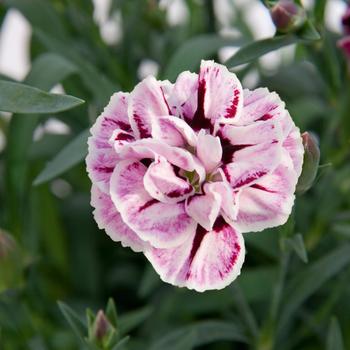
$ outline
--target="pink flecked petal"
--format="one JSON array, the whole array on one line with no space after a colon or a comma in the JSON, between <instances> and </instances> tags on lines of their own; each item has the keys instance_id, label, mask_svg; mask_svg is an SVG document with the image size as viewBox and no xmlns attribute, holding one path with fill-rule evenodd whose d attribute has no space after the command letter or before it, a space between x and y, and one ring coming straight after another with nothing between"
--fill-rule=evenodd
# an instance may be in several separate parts
<instances>
[{"instance_id":1,"label":"pink flecked petal","mask_svg":"<svg viewBox=\"0 0 350 350\"><path fill-rule=\"evenodd\" d=\"M233 155L232 162L223 166L223 171L226 177L226 178L234 189L249 186L256 182L260 179L273 171L281 160L282 147L280 143L276 142L272 143L267 143L243 148L237 151Z\"/></svg>"},{"instance_id":2,"label":"pink flecked petal","mask_svg":"<svg viewBox=\"0 0 350 350\"><path fill-rule=\"evenodd\" d=\"M90 145L88 155L86 159L87 170L92 183L96 184L101 191L108 193L109 191L109 186L110 178L113 172L115 166L119 158L115 152L113 148L107 149L98 149L92 150Z\"/></svg>"},{"instance_id":3,"label":"pink flecked petal","mask_svg":"<svg viewBox=\"0 0 350 350\"><path fill-rule=\"evenodd\" d=\"M225 287L235 280L240 273L245 257L245 250L243 236L220 218L215 224L213 230L208 232L199 226L195 234L190 235L186 241L181 245L175 248L169 249L151 249L146 251L145 254L163 281L181 287L185 287L201 292L206 290L221 289Z\"/></svg>"},{"instance_id":4,"label":"pink flecked petal","mask_svg":"<svg viewBox=\"0 0 350 350\"><path fill-rule=\"evenodd\" d=\"M278 95L274 92L269 92L268 88L259 88L253 91L245 89L244 92L244 101L241 116L237 122L237 125L248 125L256 121L267 120L275 118L281 115L284 111L285 104L281 100Z\"/></svg>"},{"instance_id":5,"label":"pink flecked petal","mask_svg":"<svg viewBox=\"0 0 350 350\"><path fill-rule=\"evenodd\" d=\"M116 129L131 135L131 127L128 119L127 108L128 98L129 94L123 93L116 93L111 98L109 103L102 113L97 119L94 125L90 130L91 136L88 141L89 151L86 159L87 169L91 181L97 185L101 191L108 193L110 177L118 159L119 159L116 153L112 147L109 141L113 133Z\"/></svg>"},{"instance_id":6,"label":"pink flecked petal","mask_svg":"<svg viewBox=\"0 0 350 350\"><path fill-rule=\"evenodd\" d=\"M158 202L160 201L151 197L145 189L143 181L147 168L140 162L136 160L126 160L118 163L112 175L110 187L111 197L124 222L142 239L149 242L152 246L160 248L170 248L181 244L195 231L196 223L186 214L184 202L171 204Z\"/></svg>"},{"instance_id":7,"label":"pink flecked petal","mask_svg":"<svg viewBox=\"0 0 350 350\"><path fill-rule=\"evenodd\" d=\"M207 191L207 193L195 195L187 199L186 206L186 212L199 224L208 231L212 230L214 224L218 216L221 206L221 197L218 193L214 192Z\"/></svg>"},{"instance_id":8,"label":"pink flecked petal","mask_svg":"<svg viewBox=\"0 0 350 350\"><path fill-rule=\"evenodd\" d=\"M270 174L262 178L253 185L242 189L239 198L239 211L234 225L243 232L252 232L261 231L267 228L284 224L287 220L291 212L295 197L294 194L298 176L296 175L291 158L288 155L285 149L282 163Z\"/></svg>"},{"instance_id":9,"label":"pink flecked petal","mask_svg":"<svg viewBox=\"0 0 350 350\"><path fill-rule=\"evenodd\" d=\"M187 71L180 74L177 79L174 85L174 88L168 99L171 112L172 115L179 117L187 121L191 121L197 109L197 101L198 79L198 75Z\"/></svg>"},{"instance_id":10,"label":"pink flecked petal","mask_svg":"<svg viewBox=\"0 0 350 350\"><path fill-rule=\"evenodd\" d=\"M115 144L116 151L121 159L138 159L149 158L154 159L158 156L162 156L170 163L182 169L190 172L195 171L198 175L201 183L205 178L205 170L204 168L196 157L186 150L182 148L170 146L163 142L152 139L144 139L120 146Z\"/></svg>"},{"instance_id":11,"label":"pink flecked petal","mask_svg":"<svg viewBox=\"0 0 350 350\"><path fill-rule=\"evenodd\" d=\"M208 173L212 172L219 164L221 160L222 156L222 149L219 137L215 137L211 135L206 133L204 129L201 129L198 135L198 139L196 153L197 151L197 156L200 160Z\"/></svg>"},{"instance_id":12,"label":"pink flecked petal","mask_svg":"<svg viewBox=\"0 0 350 350\"><path fill-rule=\"evenodd\" d=\"M143 179L145 188L152 197L164 203L176 203L184 200L194 193L194 188L189 182L177 176L172 165L163 157L158 157L148 168Z\"/></svg>"},{"instance_id":13,"label":"pink flecked petal","mask_svg":"<svg viewBox=\"0 0 350 350\"><path fill-rule=\"evenodd\" d=\"M95 208L93 214L99 228L105 230L112 240L119 242L125 247L129 247L136 252L142 251L150 245L139 238L137 234L128 227L123 221L120 215L109 196L98 189L97 185L92 185L91 192L91 205Z\"/></svg>"},{"instance_id":14,"label":"pink flecked petal","mask_svg":"<svg viewBox=\"0 0 350 350\"><path fill-rule=\"evenodd\" d=\"M296 173L297 177L299 177L302 171L304 148L302 142L302 140L299 129L294 126L294 127L287 137L284 141L283 143L283 147L287 150L292 160L294 169Z\"/></svg>"},{"instance_id":15,"label":"pink flecked petal","mask_svg":"<svg viewBox=\"0 0 350 350\"><path fill-rule=\"evenodd\" d=\"M225 180L216 182L205 184L204 189L207 191L220 195L221 207L220 213L227 222L232 223L236 219L238 211L238 201L239 193L233 191L232 187Z\"/></svg>"},{"instance_id":16,"label":"pink flecked petal","mask_svg":"<svg viewBox=\"0 0 350 350\"><path fill-rule=\"evenodd\" d=\"M191 125L195 130L199 130L202 128L209 129L213 129L213 126L219 122L222 123L231 123L239 118L243 103L243 93L241 85L235 74L228 71L226 67L222 65L214 63L214 61L202 61L201 64L198 80L198 104L197 109L193 118L191 121Z\"/></svg>"},{"instance_id":17,"label":"pink flecked petal","mask_svg":"<svg viewBox=\"0 0 350 350\"><path fill-rule=\"evenodd\" d=\"M162 87L161 82L158 82L154 77L150 76L139 83L130 94L128 112L130 122L136 138L144 138L151 137L153 120L161 116L165 116L170 114L169 110Z\"/></svg>"},{"instance_id":18,"label":"pink flecked petal","mask_svg":"<svg viewBox=\"0 0 350 350\"><path fill-rule=\"evenodd\" d=\"M130 142L135 141L135 139L132 132L128 132L121 129L115 129L113 132L111 137L109 141L112 147L116 143L120 146Z\"/></svg>"},{"instance_id":19,"label":"pink flecked petal","mask_svg":"<svg viewBox=\"0 0 350 350\"><path fill-rule=\"evenodd\" d=\"M222 139L229 141L229 145L255 145L268 142L276 142L282 140L282 132L281 127L279 122L274 119L265 121L258 121L246 126L225 125L220 128L219 133Z\"/></svg>"},{"instance_id":20,"label":"pink flecked petal","mask_svg":"<svg viewBox=\"0 0 350 350\"><path fill-rule=\"evenodd\" d=\"M197 142L197 135L185 121L177 117L171 116L165 116L159 118L153 123L152 128L152 137L157 140L162 141L172 146L184 146L189 145L194 147Z\"/></svg>"}]
</instances>

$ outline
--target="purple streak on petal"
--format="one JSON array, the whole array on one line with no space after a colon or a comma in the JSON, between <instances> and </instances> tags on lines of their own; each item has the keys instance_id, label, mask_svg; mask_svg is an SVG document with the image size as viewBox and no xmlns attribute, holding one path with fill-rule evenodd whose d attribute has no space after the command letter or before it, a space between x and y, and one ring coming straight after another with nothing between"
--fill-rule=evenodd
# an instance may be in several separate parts
<instances>
[{"instance_id":1,"label":"purple streak on petal","mask_svg":"<svg viewBox=\"0 0 350 350\"><path fill-rule=\"evenodd\" d=\"M270 119L273 118L273 115L269 114L271 113L267 113L263 115L263 116L256 120L257 121L265 121Z\"/></svg>"},{"instance_id":2,"label":"purple streak on petal","mask_svg":"<svg viewBox=\"0 0 350 350\"><path fill-rule=\"evenodd\" d=\"M218 135L220 138L222 149L223 150L222 155L222 162L225 164L231 163L235 152L236 152L245 148L253 146L255 145L249 144L232 145L230 141L227 138L223 137L221 131L220 132L219 130Z\"/></svg>"},{"instance_id":3,"label":"purple streak on petal","mask_svg":"<svg viewBox=\"0 0 350 350\"><path fill-rule=\"evenodd\" d=\"M139 131L141 139L142 138L146 138L151 136L151 135L146 126L144 125L143 120L139 115L135 114L134 113L133 117Z\"/></svg>"},{"instance_id":4,"label":"purple streak on petal","mask_svg":"<svg viewBox=\"0 0 350 350\"><path fill-rule=\"evenodd\" d=\"M115 141L125 141L134 140L134 137L131 135L127 133L120 133L115 137Z\"/></svg>"},{"instance_id":5,"label":"purple streak on petal","mask_svg":"<svg viewBox=\"0 0 350 350\"><path fill-rule=\"evenodd\" d=\"M114 169L114 167L109 167L105 166L107 167L101 166L97 166L93 168L95 169L93 170L99 171L97 172L108 173L112 173Z\"/></svg>"},{"instance_id":6,"label":"purple streak on petal","mask_svg":"<svg viewBox=\"0 0 350 350\"><path fill-rule=\"evenodd\" d=\"M233 118L235 117L237 112L237 108L239 101L241 93L237 88L234 92L234 97L230 106L226 109L226 113L225 118ZM217 76L218 72L218 70L216 73Z\"/></svg>"},{"instance_id":7,"label":"purple streak on petal","mask_svg":"<svg viewBox=\"0 0 350 350\"><path fill-rule=\"evenodd\" d=\"M199 225L197 225L196 233L193 241L191 251L188 260L188 265L191 266L191 264L197 252L200 247L201 243L202 242L204 237L208 232L208 231L201 226ZM191 272L189 267L187 274L186 275L186 279L189 279L191 275Z\"/></svg>"},{"instance_id":8,"label":"purple streak on petal","mask_svg":"<svg viewBox=\"0 0 350 350\"><path fill-rule=\"evenodd\" d=\"M198 83L198 100L197 109L192 120L186 120L192 128L196 131L200 130L201 129L209 129L212 131L213 127L210 121L210 119L205 118L205 112L204 107L206 88L206 82L204 79L200 79Z\"/></svg>"},{"instance_id":9,"label":"purple streak on petal","mask_svg":"<svg viewBox=\"0 0 350 350\"><path fill-rule=\"evenodd\" d=\"M180 197L191 192L192 192L193 188L190 184L189 185L186 189L182 190L174 190L166 194L169 198L175 198Z\"/></svg>"},{"instance_id":10,"label":"purple streak on petal","mask_svg":"<svg viewBox=\"0 0 350 350\"><path fill-rule=\"evenodd\" d=\"M267 174L267 172L265 171L259 171L255 173L248 177L243 180L239 180L235 185L234 188L237 188L246 185L255 180Z\"/></svg>"},{"instance_id":11,"label":"purple streak on petal","mask_svg":"<svg viewBox=\"0 0 350 350\"><path fill-rule=\"evenodd\" d=\"M256 183L256 184L251 185L250 187L253 188L268 192L272 193L276 193L276 191L271 190L263 186Z\"/></svg>"},{"instance_id":12,"label":"purple streak on petal","mask_svg":"<svg viewBox=\"0 0 350 350\"><path fill-rule=\"evenodd\" d=\"M140 207L138 211L140 212L159 202L157 199L151 199L142 206Z\"/></svg>"},{"instance_id":13,"label":"purple streak on petal","mask_svg":"<svg viewBox=\"0 0 350 350\"><path fill-rule=\"evenodd\" d=\"M160 90L161 88L161 91L163 98L168 110L169 115L172 115L171 110L169 106L168 101L166 99L163 88L161 86Z\"/></svg>"}]
</instances>

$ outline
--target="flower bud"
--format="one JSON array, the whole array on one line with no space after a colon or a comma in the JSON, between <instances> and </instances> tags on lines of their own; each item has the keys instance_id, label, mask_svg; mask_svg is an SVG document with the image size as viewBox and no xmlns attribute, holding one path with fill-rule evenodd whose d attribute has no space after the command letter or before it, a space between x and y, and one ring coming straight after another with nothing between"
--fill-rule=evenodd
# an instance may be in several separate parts
<instances>
[{"instance_id":1,"label":"flower bud","mask_svg":"<svg viewBox=\"0 0 350 350\"><path fill-rule=\"evenodd\" d=\"M276 27L279 32L284 33L294 31L300 28L304 23L306 19L306 13L304 9L299 5L295 4L293 0L280 0L274 5L270 11L271 16L272 20Z\"/></svg>"},{"instance_id":2,"label":"flower bud","mask_svg":"<svg viewBox=\"0 0 350 350\"><path fill-rule=\"evenodd\" d=\"M94 336L97 340L102 341L108 333L110 326L108 319L107 319L103 310L99 310L96 317L94 324Z\"/></svg>"},{"instance_id":3,"label":"flower bud","mask_svg":"<svg viewBox=\"0 0 350 350\"><path fill-rule=\"evenodd\" d=\"M338 40L337 45L343 52L348 61L350 62L350 35Z\"/></svg>"},{"instance_id":4,"label":"flower bud","mask_svg":"<svg viewBox=\"0 0 350 350\"><path fill-rule=\"evenodd\" d=\"M297 186L297 191L300 195L310 189L316 177L318 169L320 157L320 152L317 139L313 134L306 132L302 133L302 138L304 149L304 159L302 173L299 179Z\"/></svg>"},{"instance_id":5,"label":"flower bud","mask_svg":"<svg viewBox=\"0 0 350 350\"><path fill-rule=\"evenodd\" d=\"M342 18L342 22L343 30L346 35L350 35L350 6L349 6L346 11Z\"/></svg>"}]
</instances>

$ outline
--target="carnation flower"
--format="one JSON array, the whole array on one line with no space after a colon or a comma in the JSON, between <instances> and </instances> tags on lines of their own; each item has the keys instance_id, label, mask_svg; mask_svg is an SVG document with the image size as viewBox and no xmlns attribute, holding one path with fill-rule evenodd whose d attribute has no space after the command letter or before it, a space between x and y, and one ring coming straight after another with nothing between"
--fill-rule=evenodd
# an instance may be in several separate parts
<instances>
[{"instance_id":1,"label":"carnation flower","mask_svg":"<svg viewBox=\"0 0 350 350\"><path fill-rule=\"evenodd\" d=\"M232 282L240 273L245 256L243 233L259 231L284 224L291 212L297 180L301 172L304 152L300 133L278 95L262 87L253 91L243 90L237 77L224 66L210 61L202 61L198 75L187 71L180 74L174 84L167 81L159 81L151 76L139 83L131 93L116 93L91 129L87 161L87 169L92 182L92 203L96 223L115 241L138 252L143 252L163 280L174 285L202 291L223 288Z\"/></svg>"}]
</instances>

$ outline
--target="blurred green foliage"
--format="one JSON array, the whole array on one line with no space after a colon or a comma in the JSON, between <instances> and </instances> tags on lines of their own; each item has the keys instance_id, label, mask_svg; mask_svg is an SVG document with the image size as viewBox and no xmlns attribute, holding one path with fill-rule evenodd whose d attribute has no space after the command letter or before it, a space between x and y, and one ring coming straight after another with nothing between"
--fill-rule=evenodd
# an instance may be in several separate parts
<instances>
[{"instance_id":1,"label":"blurred green foliage","mask_svg":"<svg viewBox=\"0 0 350 350\"><path fill-rule=\"evenodd\" d=\"M0 151L0 228L8 232L0 231L0 350L40 349L86 349L86 343L81 342L64 318L77 320L84 339L89 337L84 315L88 307L88 321L93 323L95 311L103 308L109 297L113 298L121 315L113 326L124 337L113 349L231 349L307 349L346 349L350 348L350 240L350 80L345 60L335 45L339 35L331 32L324 25L325 1L317 1L309 12L307 25L299 32L254 43L252 31L237 7L229 25L242 33L240 38L224 38L219 35L223 26L214 10L212 0L187 0L188 21L172 27L166 19L166 11L154 0L113 0L109 15L111 21L120 18L122 36L116 44L106 44L101 37L99 28L93 19L93 3L88 0L3 0L0 4L0 26L9 10L17 8L30 23L33 31L30 43L31 69L23 83L47 91L60 82L66 94L87 101L82 105L54 116L69 128L70 135L44 133L41 138L34 137L53 117L54 110L40 114L16 114L9 118L0 116L0 129L6 139L6 148ZM248 64L233 69L244 83L251 74L258 77L258 86L265 86L281 95L296 123L302 131L311 130L320 138L321 163L314 188L297 198L293 215L284 227L246 235L248 255L241 275L237 281L224 290L201 293L176 288L162 283L141 254L136 254L112 242L93 222L90 205L90 183L82 160L86 152L86 132L109 99L110 95L117 90L129 91L138 81L137 69L144 59L154 60L159 66L159 78L172 79L184 69L197 70L201 58L218 58L218 48L231 45L242 46L241 50L227 62L230 68L242 63ZM296 45L292 60L285 60L274 70L264 68L258 58L263 54L290 44ZM1 75L3 81L12 80ZM56 300L63 300L59 308Z\"/></svg>"}]
</instances>

